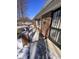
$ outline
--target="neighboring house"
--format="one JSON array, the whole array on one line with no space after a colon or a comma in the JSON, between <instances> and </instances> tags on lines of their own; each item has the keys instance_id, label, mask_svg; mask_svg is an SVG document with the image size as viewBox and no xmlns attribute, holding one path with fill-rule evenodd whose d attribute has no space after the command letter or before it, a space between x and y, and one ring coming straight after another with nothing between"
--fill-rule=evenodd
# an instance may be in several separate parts
<instances>
[{"instance_id":1,"label":"neighboring house","mask_svg":"<svg viewBox=\"0 0 79 59\"><path fill-rule=\"evenodd\" d=\"M32 23L32 21L27 17L23 18L19 18L17 21L17 26L19 26L28 25Z\"/></svg>"},{"instance_id":2,"label":"neighboring house","mask_svg":"<svg viewBox=\"0 0 79 59\"><path fill-rule=\"evenodd\" d=\"M42 30L42 34L50 38L52 42L54 42L57 46L58 44L58 47L62 48L60 47L61 45L61 0L47 0L47 2L40 12L35 16L33 20L36 22L37 27L40 27L38 28Z\"/></svg>"}]
</instances>

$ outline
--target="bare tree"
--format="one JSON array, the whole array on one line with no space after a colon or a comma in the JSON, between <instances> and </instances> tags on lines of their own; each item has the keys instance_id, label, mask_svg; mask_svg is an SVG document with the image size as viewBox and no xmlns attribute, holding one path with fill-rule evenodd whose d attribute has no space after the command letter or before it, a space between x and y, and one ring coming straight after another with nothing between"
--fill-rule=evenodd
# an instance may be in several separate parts
<instances>
[{"instance_id":1,"label":"bare tree","mask_svg":"<svg viewBox=\"0 0 79 59\"><path fill-rule=\"evenodd\" d=\"M25 15L27 8L27 0L17 0L17 17L20 18L20 17L23 18L25 17Z\"/></svg>"}]
</instances>

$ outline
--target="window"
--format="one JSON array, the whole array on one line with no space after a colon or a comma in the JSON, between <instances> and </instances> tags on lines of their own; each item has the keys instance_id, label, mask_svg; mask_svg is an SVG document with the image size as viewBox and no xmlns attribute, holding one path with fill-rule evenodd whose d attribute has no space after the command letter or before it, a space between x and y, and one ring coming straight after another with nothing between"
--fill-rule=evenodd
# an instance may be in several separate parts
<instances>
[{"instance_id":1,"label":"window","mask_svg":"<svg viewBox=\"0 0 79 59\"><path fill-rule=\"evenodd\" d=\"M60 28L60 24L61 16L61 10L57 10L59 11L55 11L53 14L52 19L52 27L59 28Z\"/></svg>"},{"instance_id":2,"label":"window","mask_svg":"<svg viewBox=\"0 0 79 59\"><path fill-rule=\"evenodd\" d=\"M62 43L60 42L61 40L61 35L60 31L53 29L51 29L50 34L51 39L55 40L57 42Z\"/></svg>"},{"instance_id":3,"label":"window","mask_svg":"<svg viewBox=\"0 0 79 59\"><path fill-rule=\"evenodd\" d=\"M61 27L60 29L61 23L61 10L59 9L55 11L54 11L52 15L52 21L50 34L50 38L60 44L61 44Z\"/></svg>"},{"instance_id":4,"label":"window","mask_svg":"<svg viewBox=\"0 0 79 59\"><path fill-rule=\"evenodd\" d=\"M51 29L50 36L52 39L56 40L56 37L58 33L59 32L53 29Z\"/></svg>"}]
</instances>

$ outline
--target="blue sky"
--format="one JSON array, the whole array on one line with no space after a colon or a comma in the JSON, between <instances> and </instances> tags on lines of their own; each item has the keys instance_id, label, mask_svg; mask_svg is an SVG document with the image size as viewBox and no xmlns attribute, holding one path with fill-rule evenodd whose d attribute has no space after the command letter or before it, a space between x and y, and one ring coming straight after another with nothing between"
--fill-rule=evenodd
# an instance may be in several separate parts
<instances>
[{"instance_id":1,"label":"blue sky","mask_svg":"<svg viewBox=\"0 0 79 59\"><path fill-rule=\"evenodd\" d=\"M27 16L31 19L39 12L45 3L45 0L28 0L27 7Z\"/></svg>"}]
</instances>

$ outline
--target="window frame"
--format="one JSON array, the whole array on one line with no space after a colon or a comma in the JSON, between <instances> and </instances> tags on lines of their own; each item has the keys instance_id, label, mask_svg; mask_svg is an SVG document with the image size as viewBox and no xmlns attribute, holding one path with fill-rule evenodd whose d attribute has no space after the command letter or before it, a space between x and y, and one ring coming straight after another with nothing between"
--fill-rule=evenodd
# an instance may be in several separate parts
<instances>
[{"instance_id":1,"label":"window frame","mask_svg":"<svg viewBox=\"0 0 79 59\"><path fill-rule=\"evenodd\" d=\"M57 42L60 46L61 44L61 39L60 35L61 37L61 7L57 9L53 11L52 10L51 19L51 23L50 28L49 37L53 40L50 36L51 34L51 30L53 30L53 29L59 32L59 34L57 34L56 38L57 39L53 41ZM60 18L58 19L60 22L60 23L58 23L59 26L58 27L56 26L57 27L52 26L54 14L55 12L59 11L60 9ZM60 42L59 41L59 36L60 38Z\"/></svg>"}]
</instances>

